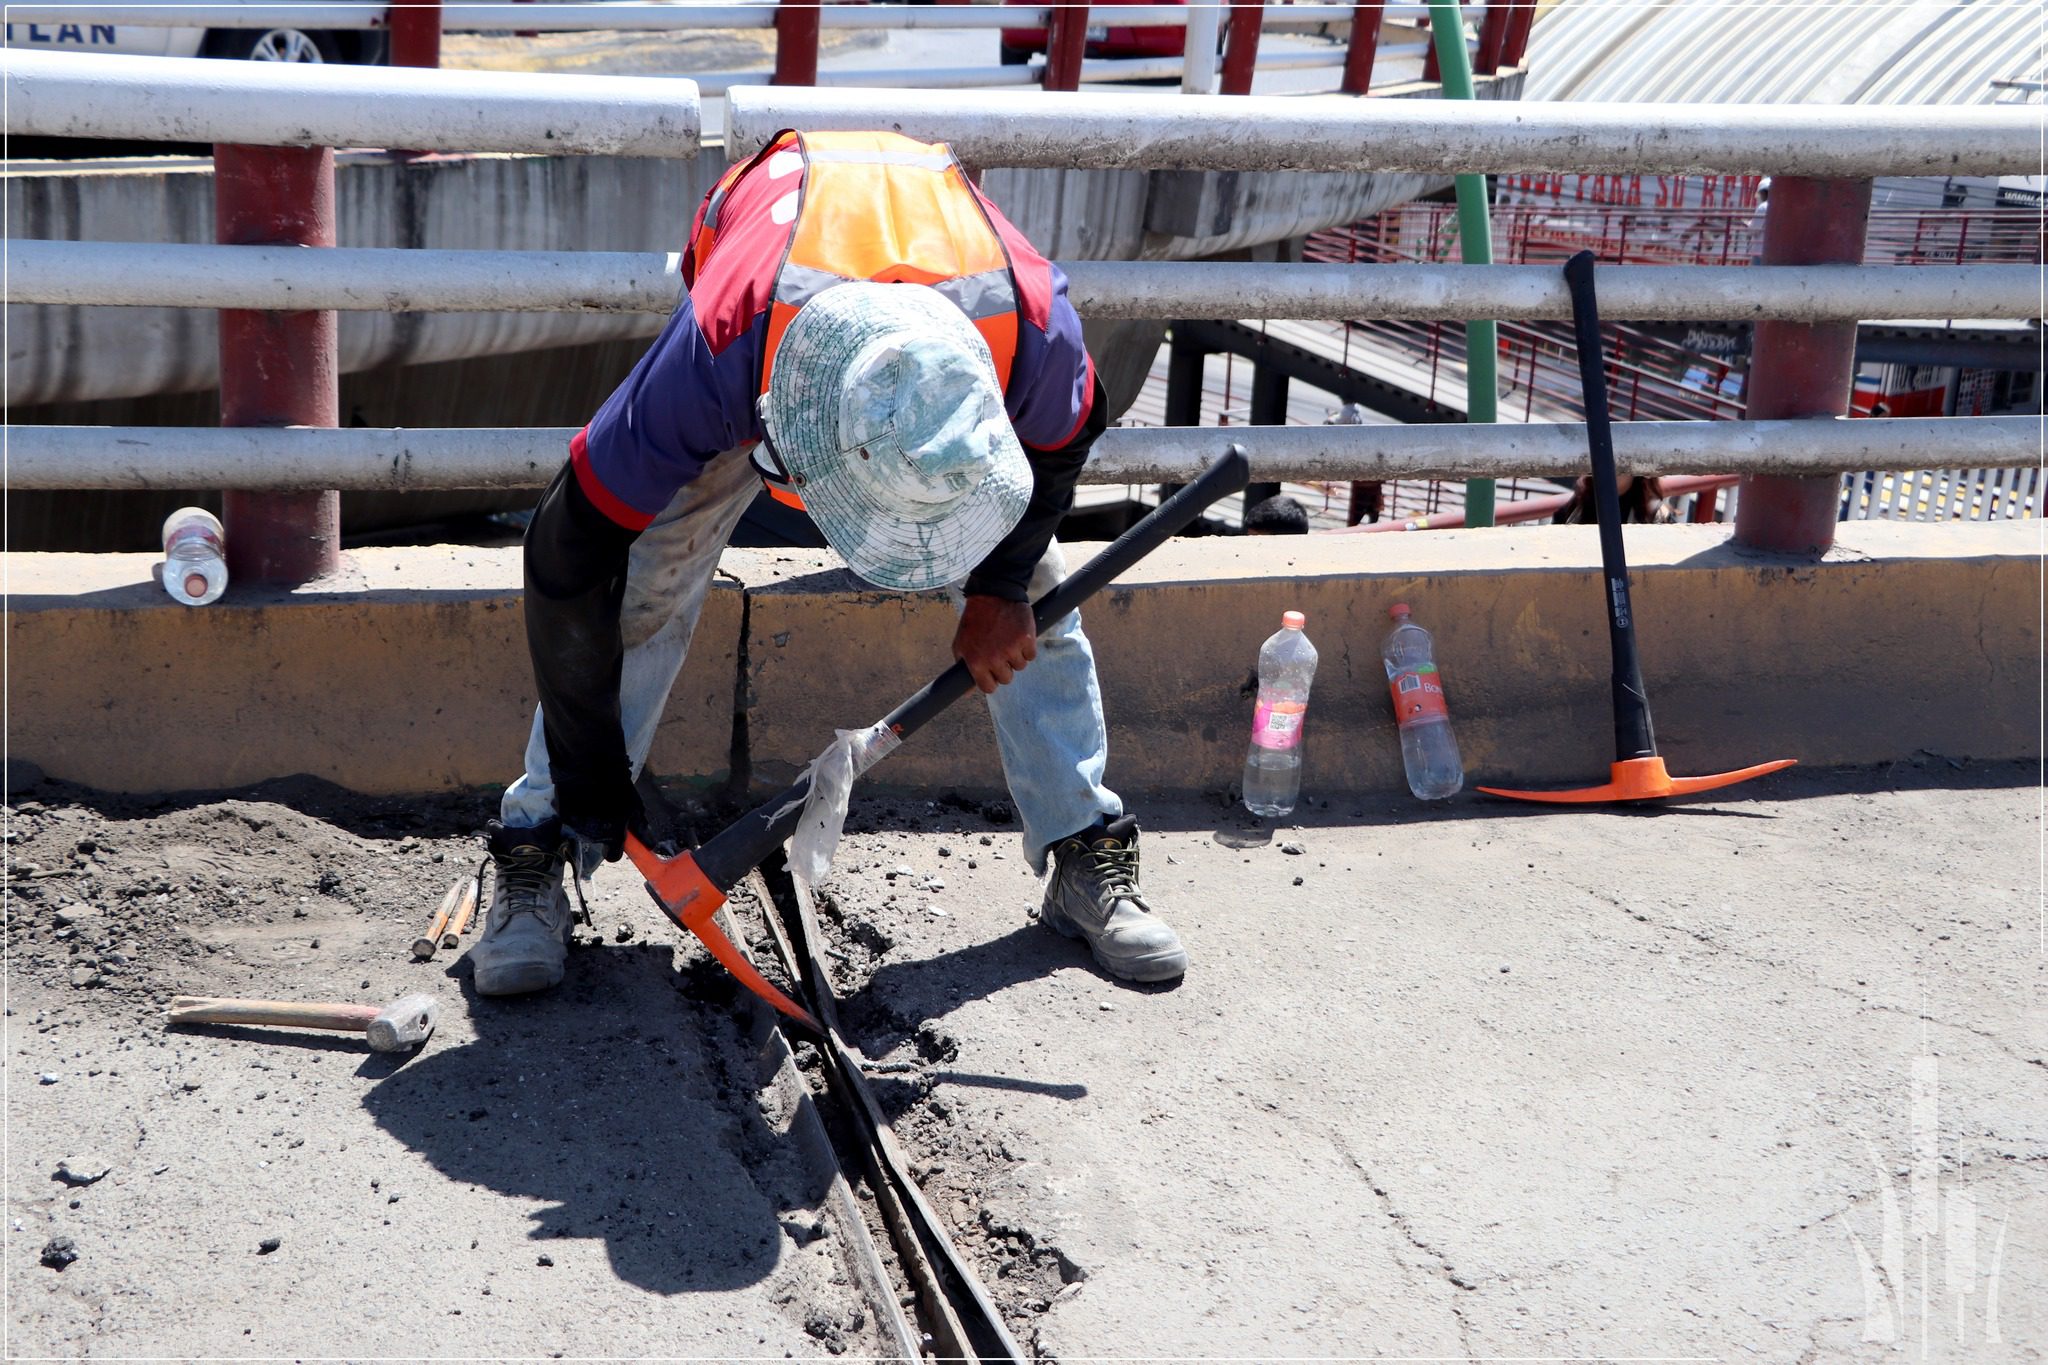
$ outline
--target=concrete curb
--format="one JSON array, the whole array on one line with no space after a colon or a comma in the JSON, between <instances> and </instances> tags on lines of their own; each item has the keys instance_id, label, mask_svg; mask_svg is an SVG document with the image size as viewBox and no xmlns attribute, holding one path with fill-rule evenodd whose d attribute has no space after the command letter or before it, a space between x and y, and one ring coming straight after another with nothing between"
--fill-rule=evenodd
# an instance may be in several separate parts
<instances>
[{"instance_id":1,"label":"concrete curb","mask_svg":"<svg viewBox=\"0 0 2048 1365\"><path fill-rule=\"evenodd\" d=\"M367 793L402 793L505 782L515 776L534 700L518 610L518 551L436 547L358 552L362 588L267 595L239 590L203 611L177 607L150 580L153 556L9 555L10 751L60 778L119 791L215 789L304 771ZM1387 604L1405 599L1435 635L1470 779L1544 785L1595 781L1612 758L1605 642L1593 528L1534 527L1382 536L1181 540L1162 550L1087 610L1112 732L1111 783L1127 790L1214 791L1234 783L1242 758L1253 658L1284 609L1303 609L1322 658L1308 725L1306 780L1310 793L1402 791L1399 752L1378 655ZM1918 752L2003 760L2040 754L2040 527L2030 523L1945 525L1852 524L1827 562L1803 567L1737 555L1717 527L1642 527L1629 531L1644 662L1663 749L1676 772L1705 772L1783 756L1814 764L1873 764ZM784 782L841 727L871 722L945 662L953 615L943 598L866 589L822 553L728 550L651 760L664 776L766 787ZM935 723L873 775L880 785L997 792L1003 783L985 708L969 702Z\"/></svg>"}]
</instances>

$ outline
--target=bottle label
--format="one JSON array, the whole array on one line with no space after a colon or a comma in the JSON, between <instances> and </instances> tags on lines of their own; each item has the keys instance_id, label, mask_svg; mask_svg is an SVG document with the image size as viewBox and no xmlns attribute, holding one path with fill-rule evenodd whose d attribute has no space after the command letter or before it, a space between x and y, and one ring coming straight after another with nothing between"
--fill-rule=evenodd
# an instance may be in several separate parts
<instances>
[{"instance_id":1,"label":"bottle label","mask_svg":"<svg viewBox=\"0 0 2048 1365\"><path fill-rule=\"evenodd\" d=\"M1273 703L1261 700L1256 705L1252 739L1254 746L1270 750L1285 750L1294 748L1301 742L1306 706L1305 702L1283 702Z\"/></svg>"},{"instance_id":2,"label":"bottle label","mask_svg":"<svg viewBox=\"0 0 2048 1365\"><path fill-rule=\"evenodd\" d=\"M1393 673L1390 678L1390 692L1396 717L1401 728L1447 718L1447 707L1439 671L1434 664L1426 664L1418 667Z\"/></svg>"},{"instance_id":3,"label":"bottle label","mask_svg":"<svg viewBox=\"0 0 2048 1365\"><path fill-rule=\"evenodd\" d=\"M221 539L207 523L195 519L179 525L165 540L164 553L167 558L174 555L180 545L196 541L205 543L218 553L225 552Z\"/></svg>"}]
</instances>

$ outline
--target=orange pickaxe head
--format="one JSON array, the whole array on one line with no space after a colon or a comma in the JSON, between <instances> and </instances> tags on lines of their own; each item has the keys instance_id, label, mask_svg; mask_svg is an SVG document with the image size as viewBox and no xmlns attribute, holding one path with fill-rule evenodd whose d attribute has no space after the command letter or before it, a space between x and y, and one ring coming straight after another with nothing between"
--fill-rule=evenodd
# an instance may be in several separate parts
<instances>
[{"instance_id":1,"label":"orange pickaxe head","mask_svg":"<svg viewBox=\"0 0 2048 1365\"><path fill-rule=\"evenodd\" d=\"M1536 791L1478 787L1479 791L1508 798L1544 803L1583 804L1646 800L1684 795L1724 787L1794 765L1797 760L1778 760L1725 773L1695 778L1672 778L1662 758L1654 755L1611 763L1610 782L1596 787L1555 791Z\"/></svg>"},{"instance_id":2,"label":"orange pickaxe head","mask_svg":"<svg viewBox=\"0 0 2048 1365\"><path fill-rule=\"evenodd\" d=\"M749 990L787 1016L822 1037L824 1030L811 1014L763 977L715 922L714 916L726 900L725 893L706 876L689 852L663 859L630 832L626 838L626 853L645 878L649 892L664 912L676 923L696 936L713 956Z\"/></svg>"}]
</instances>

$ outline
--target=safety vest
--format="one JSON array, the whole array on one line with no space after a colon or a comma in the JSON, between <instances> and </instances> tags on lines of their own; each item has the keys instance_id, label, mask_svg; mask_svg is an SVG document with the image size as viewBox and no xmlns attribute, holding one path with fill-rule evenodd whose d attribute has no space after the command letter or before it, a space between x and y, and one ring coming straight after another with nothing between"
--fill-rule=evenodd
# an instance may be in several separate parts
<instances>
[{"instance_id":1,"label":"safety vest","mask_svg":"<svg viewBox=\"0 0 2048 1365\"><path fill-rule=\"evenodd\" d=\"M929 285L959 306L988 343L999 381L1006 390L1015 356L1019 324L1017 293L1010 254L960 163L945 144L925 144L892 132L784 132L748 161L728 172L713 190L691 249L693 278L715 244L722 204L732 185L774 156L795 156L801 159L793 226L774 282L756 392L766 393L781 340L803 305L827 288L846 281L907 282ZM801 507L800 499L768 476L769 491L784 503Z\"/></svg>"}]
</instances>

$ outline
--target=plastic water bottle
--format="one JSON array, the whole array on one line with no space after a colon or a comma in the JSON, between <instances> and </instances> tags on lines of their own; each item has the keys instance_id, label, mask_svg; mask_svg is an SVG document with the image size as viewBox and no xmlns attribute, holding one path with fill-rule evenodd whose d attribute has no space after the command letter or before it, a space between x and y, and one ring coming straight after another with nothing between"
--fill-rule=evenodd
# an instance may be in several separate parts
<instances>
[{"instance_id":1,"label":"plastic water bottle","mask_svg":"<svg viewBox=\"0 0 2048 1365\"><path fill-rule=\"evenodd\" d=\"M219 599L229 584L224 548L224 532L221 522L204 508L186 507L173 512L164 523L162 535L164 562L161 568L161 583L173 599L187 606L204 606Z\"/></svg>"},{"instance_id":2,"label":"plastic water bottle","mask_svg":"<svg viewBox=\"0 0 2048 1365\"><path fill-rule=\"evenodd\" d=\"M1434 659L1432 636L1410 620L1410 608L1404 603L1389 608L1395 624L1382 649L1400 735L1407 781L1415 797L1426 801L1454 796L1462 787L1464 775L1449 717L1440 674Z\"/></svg>"},{"instance_id":3,"label":"plastic water bottle","mask_svg":"<svg viewBox=\"0 0 2048 1365\"><path fill-rule=\"evenodd\" d=\"M1317 651L1304 633L1305 616L1292 610L1283 615L1283 628L1264 643L1258 659L1259 688L1250 744L1242 781L1244 804L1251 813L1268 818L1286 815L1294 809L1299 793L1305 713L1317 660Z\"/></svg>"}]
</instances>

